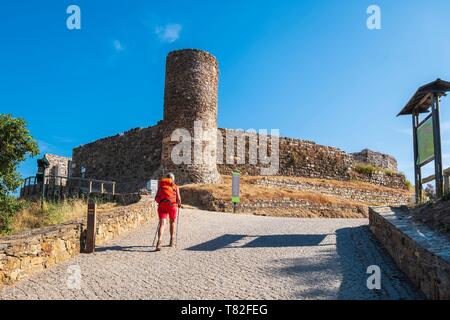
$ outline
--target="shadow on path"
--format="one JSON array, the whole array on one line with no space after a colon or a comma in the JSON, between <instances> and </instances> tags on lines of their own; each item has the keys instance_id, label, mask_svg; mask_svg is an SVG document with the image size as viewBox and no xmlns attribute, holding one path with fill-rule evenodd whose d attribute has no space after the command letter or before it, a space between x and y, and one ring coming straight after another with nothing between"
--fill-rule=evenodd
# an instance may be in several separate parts
<instances>
[{"instance_id":1,"label":"shadow on path","mask_svg":"<svg viewBox=\"0 0 450 320\"><path fill-rule=\"evenodd\" d=\"M423 297L400 270L396 266L393 260L378 243L367 226L344 228L336 231L336 250L324 250L313 257L299 257L292 259L282 259L274 261L275 266L282 265L278 268L274 267L271 271L276 275L296 278L299 284L297 295L298 299L332 299L355 300L387 300L410 299L422 299ZM378 265L381 270L381 290L368 290L367 285L367 280L370 275L366 273L370 265Z\"/></svg>"},{"instance_id":2,"label":"shadow on path","mask_svg":"<svg viewBox=\"0 0 450 320\"><path fill-rule=\"evenodd\" d=\"M154 247L150 246L110 246L108 247L99 247L95 249L95 252L118 251L137 252L154 252Z\"/></svg>"},{"instance_id":3,"label":"shadow on path","mask_svg":"<svg viewBox=\"0 0 450 320\"><path fill-rule=\"evenodd\" d=\"M320 234L316 235L291 234L283 235L260 235L262 236L238 235L227 234L211 240L185 249L191 251L214 251L226 248L265 248L288 247L294 247L317 246L322 242L327 235ZM253 238L255 239L243 245L237 245L233 246L231 245L246 238Z\"/></svg>"}]
</instances>

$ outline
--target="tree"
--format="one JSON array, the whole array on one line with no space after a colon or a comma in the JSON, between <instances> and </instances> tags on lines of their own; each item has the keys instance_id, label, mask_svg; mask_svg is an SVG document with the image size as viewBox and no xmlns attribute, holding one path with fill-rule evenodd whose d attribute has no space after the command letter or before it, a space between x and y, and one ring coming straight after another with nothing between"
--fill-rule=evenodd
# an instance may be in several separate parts
<instances>
[{"instance_id":1,"label":"tree","mask_svg":"<svg viewBox=\"0 0 450 320\"><path fill-rule=\"evenodd\" d=\"M25 160L27 156L33 157L39 154L39 150L37 144L30 134L25 121L20 118L14 118L9 114L0 114L0 233L9 233L11 220L13 216L20 208L20 203L12 194L21 184L21 178L17 170L18 165Z\"/></svg>"}]
</instances>

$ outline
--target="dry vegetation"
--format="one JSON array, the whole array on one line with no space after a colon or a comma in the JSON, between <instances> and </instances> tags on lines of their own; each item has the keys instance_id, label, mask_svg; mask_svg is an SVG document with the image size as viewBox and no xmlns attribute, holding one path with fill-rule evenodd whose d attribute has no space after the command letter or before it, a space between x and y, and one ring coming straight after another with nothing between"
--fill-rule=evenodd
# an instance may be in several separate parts
<instances>
[{"instance_id":1,"label":"dry vegetation","mask_svg":"<svg viewBox=\"0 0 450 320\"><path fill-rule=\"evenodd\" d=\"M28 230L62 223L81 219L86 217L87 211L87 206L86 201L78 200L69 200L59 203L53 203L47 202L41 207L40 202L30 202L25 205L25 208L20 211L14 216L12 224L13 234ZM97 213L101 214L109 211L115 208L118 205L114 203L99 203L97 206Z\"/></svg>"},{"instance_id":2,"label":"dry vegetation","mask_svg":"<svg viewBox=\"0 0 450 320\"><path fill-rule=\"evenodd\" d=\"M242 181L240 187L241 200L243 203L250 202L255 202L262 199L267 200L278 200L282 199L295 200L307 200L313 202L325 204L346 205L359 205L359 203L347 200L338 199L331 196L326 196L321 194L284 188L272 188L246 183L246 181ZM211 194L216 199L228 201L230 200L231 178L229 182L223 180L223 183L215 185L205 184L188 185L181 187L184 189L188 189L195 190L199 192L205 192Z\"/></svg>"},{"instance_id":3,"label":"dry vegetation","mask_svg":"<svg viewBox=\"0 0 450 320\"><path fill-rule=\"evenodd\" d=\"M282 200L307 202L319 206L309 209L293 206L288 209L281 207L270 207L252 208L250 212L257 215L263 215L293 217L351 218L367 218L368 206L381 205L377 203L366 203L359 200L352 200L329 194L324 194L319 191L307 191L286 187L270 187L256 184L263 179L268 179L272 181L281 180L285 182L299 183L319 187L324 187L347 190L354 189L372 192L405 195L410 196L410 191L390 188L359 181L343 181L297 177L281 177L241 176L240 194L242 204L256 203L262 201L277 201ZM231 196L231 176L222 176L222 183L216 185L204 184L186 185L181 188L185 201L200 208L208 210L216 210L217 206L211 206L211 203L229 203Z\"/></svg>"},{"instance_id":4,"label":"dry vegetation","mask_svg":"<svg viewBox=\"0 0 450 320\"><path fill-rule=\"evenodd\" d=\"M333 180L321 179L298 177L284 177L274 176L269 178L272 180L290 180L299 183L306 183L321 186L319 185L330 186L337 188L354 189L371 191L376 192L388 192L408 195L412 193L407 190L390 188L361 181L352 180L350 181L345 181ZM242 177L242 181L245 183L253 184L265 177L256 176L254 177ZM231 183L231 178L227 176L228 177L223 177L225 183Z\"/></svg>"},{"instance_id":5,"label":"dry vegetation","mask_svg":"<svg viewBox=\"0 0 450 320\"><path fill-rule=\"evenodd\" d=\"M268 177L250 176L242 176L240 189L242 202L248 202L257 201L262 199L267 200L278 200L282 199L297 200L307 200L316 203L334 205L361 205L362 203L339 198L329 195L324 195L319 193L309 192L287 188L269 187L256 185L257 181ZM409 195L409 191L389 188L358 181L343 181L320 179L316 179L297 177L275 177L270 177L271 180L283 179L284 180L288 179L300 183L306 183L319 186L322 185L331 186L335 188L340 188L365 190L379 192L386 192ZM227 176L222 176L222 183L215 185L204 184L190 185L183 186L182 188L200 191L210 193L216 199L224 200L228 201L230 199L231 181L231 177ZM365 205L375 205L368 203L363 203Z\"/></svg>"}]
</instances>

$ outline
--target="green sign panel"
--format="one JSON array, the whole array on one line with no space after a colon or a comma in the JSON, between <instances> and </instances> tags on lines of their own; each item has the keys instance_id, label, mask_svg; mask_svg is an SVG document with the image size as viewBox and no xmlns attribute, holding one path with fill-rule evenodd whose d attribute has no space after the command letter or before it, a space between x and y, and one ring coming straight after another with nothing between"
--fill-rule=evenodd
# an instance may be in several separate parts
<instances>
[{"instance_id":1,"label":"green sign panel","mask_svg":"<svg viewBox=\"0 0 450 320\"><path fill-rule=\"evenodd\" d=\"M433 119L431 118L426 121L420 126L419 126L417 130L418 148L418 165L421 165L425 163L434 158L434 146L433 123Z\"/></svg>"},{"instance_id":2,"label":"green sign panel","mask_svg":"<svg viewBox=\"0 0 450 320\"><path fill-rule=\"evenodd\" d=\"M233 172L232 179L232 202L235 203L239 203L240 201L240 174L237 172Z\"/></svg>"}]
</instances>

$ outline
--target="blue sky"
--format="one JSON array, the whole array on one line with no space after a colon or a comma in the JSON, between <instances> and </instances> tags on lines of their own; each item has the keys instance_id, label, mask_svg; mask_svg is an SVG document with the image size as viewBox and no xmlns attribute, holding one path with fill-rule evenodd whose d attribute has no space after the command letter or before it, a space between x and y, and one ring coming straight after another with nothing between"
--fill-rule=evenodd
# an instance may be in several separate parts
<instances>
[{"instance_id":1,"label":"blue sky","mask_svg":"<svg viewBox=\"0 0 450 320\"><path fill-rule=\"evenodd\" d=\"M445 0L409 1L320 0L308 1L137 1L92 0L26 1L1 1L0 8L0 112L25 118L42 151L70 157L72 147L133 128L153 125L162 118L165 58L168 52L182 48L198 48L214 53L220 64L219 105L219 126L229 128L280 129L281 135L311 140L352 152L367 148L391 154L398 159L400 169L412 179L412 157L411 118L395 116L418 87L437 78L450 80L450 2ZM450 166L450 97L442 102L442 133L445 166ZM68 30L66 26L66 9L71 3L81 7L81 30ZM382 30L369 30L366 26L368 6L373 4L381 8ZM23 176L35 175L35 159L29 159L20 167Z\"/></svg>"}]
</instances>

